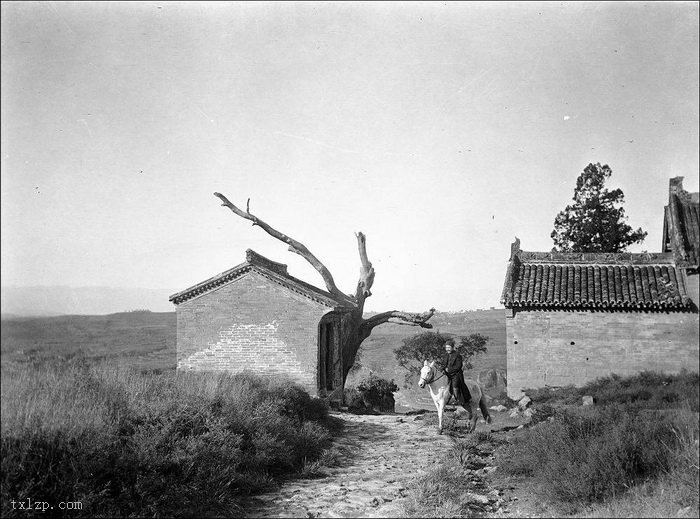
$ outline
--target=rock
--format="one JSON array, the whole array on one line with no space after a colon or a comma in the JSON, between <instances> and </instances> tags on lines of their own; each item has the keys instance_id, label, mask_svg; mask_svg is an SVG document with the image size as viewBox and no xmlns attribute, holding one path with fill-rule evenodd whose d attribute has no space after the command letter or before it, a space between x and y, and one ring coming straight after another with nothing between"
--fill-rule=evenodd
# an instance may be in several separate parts
<instances>
[{"instance_id":1,"label":"rock","mask_svg":"<svg viewBox=\"0 0 700 519\"><path fill-rule=\"evenodd\" d=\"M500 412L502 412L507 410L507 407L503 405L497 405L495 406L491 406L489 409L493 411Z\"/></svg>"},{"instance_id":2,"label":"rock","mask_svg":"<svg viewBox=\"0 0 700 519\"><path fill-rule=\"evenodd\" d=\"M468 411L461 407L457 407L459 408L456 408L454 414L455 418L462 418L466 416L468 416Z\"/></svg>"},{"instance_id":3,"label":"rock","mask_svg":"<svg viewBox=\"0 0 700 519\"><path fill-rule=\"evenodd\" d=\"M523 398L519 400L518 405L520 408L524 410L530 404L532 400L526 394Z\"/></svg>"},{"instance_id":4,"label":"rock","mask_svg":"<svg viewBox=\"0 0 700 519\"><path fill-rule=\"evenodd\" d=\"M520 410L516 407L510 410L509 416L512 418L517 418L520 414Z\"/></svg>"},{"instance_id":5,"label":"rock","mask_svg":"<svg viewBox=\"0 0 700 519\"><path fill-rule=\"evenodd\" d=\"M532 415L536 414L536 410L533 408L528 408L524 410L523 415L525 418L530 419L531 419Z\"/></svg>"},{"instance_id":6,"label":"rock","mask_svg":"<svg viewBox=\"0 0 700 519\"><path fill-rule=\"evenodd\" d=\"M417 421L424 420L424 416L422 415L416 415L415 417L414 415L413 421Z\"/></svg>"},{"instance_id":7,"label":"rock","mask_svg":"<svg viewBox=\"0 0 700 519\"><path fill-rule=\"evenodd\" d=\"M592 396L587 395L582 397L582 405L585 406L590 406L594 404L594 400Z\"/></svg>"},{"instance_id":8,"label":"rock","mask_svg":"<svg viewBox=\"0 0 700 519\"><path fill-rule=\"evenodd\" d=\"M521 425L517 427L516 430L518 430L523 429L524 425Z\"/></svg>"},{"instance_id":9,"label":"rock","mask_svg":"<svg viewBox=\"0 0 700 519\"><path fill-rule=\"evenodd\" d=\"M466 497L468 501L485 505L489 504L489 498L486 496L467 492L465 496Z\"/></svg>"}]
</instances>

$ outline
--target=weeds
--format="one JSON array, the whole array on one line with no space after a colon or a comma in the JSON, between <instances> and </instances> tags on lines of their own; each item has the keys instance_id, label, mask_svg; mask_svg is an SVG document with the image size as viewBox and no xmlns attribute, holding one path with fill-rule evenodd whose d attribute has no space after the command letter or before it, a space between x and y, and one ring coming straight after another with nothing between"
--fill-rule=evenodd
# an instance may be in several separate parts
<instances>
[{"instance_id":1,"label":"weeds","mask_svg":"<svg viewBox=\"0 0 700 519\"><path fill-rule=\"evenodd\" d=\"M664 375L646 372L626 379L615 375L594 381L582 388L562 388L557 391L543 390L530 393L538 408L531 425L498 453L498 465L508 473L534 478L550 501L570 512L588 509L591 514L624 516L626 507L614 508L622 503L632 503L648 513L637 510L636 514L657 515L658 507L643 506L647 495L656 495L666 489L674 496L664 514L677 515L678 510L688 507L697 515L698 501L698 374ZM578 403L582 394L594 395L597 405L592 407L572 407L560 404Z\"/></svg>"},{"instance_id":2,"label":"weeds","mask_svg":"<svg viewBox=\"0 0 700 519\"><path fill-rule=\"evenodd\" d=\"M403 516L408 517L473 517L482 515L484 506L474 502L469 491L471 487L468 475L463 467L457 461L451 460L432 468L429 472L414 483L409 490L406 500L402 502Z\"/></svg>"},{"instance_id":3,"label":"weeds","mask_svg":"<svg viewBox=\"0 0 700 519\"><path fill-rule=\"evenodd\" d=\"M306 474L320 470L321 463L333 461L327 449L333 429L325 404L287 381L274 381L249 375L167 373L146 376L130 370L72 362L60 366L4 370L2 380L2 472L1 481L2 515L8 517L18 513L9 506L10 500L28 497L49 502L82 501L84 516L167 515L236 515L240 496L268 489L276 477L287 474Z\"/></svg>"},{"instance_id":4,"label":"weeds","mask_svg":"<svg viewBox=\"0 0 700 519\"><path fill-rule=\"evenodd\" d=\"M697 372L691 373L683 372L673 375L646 371L630 377L624 377L614 374L596 379L579 388L568 386L561 388L545 388L526 391L535 404L570 405L580 404L582 395L592 395L597 405L623 404L629 407L661 409L678 408L688 405L693 412L700 412L700 376Z\"/></svg>"}]
</instances>

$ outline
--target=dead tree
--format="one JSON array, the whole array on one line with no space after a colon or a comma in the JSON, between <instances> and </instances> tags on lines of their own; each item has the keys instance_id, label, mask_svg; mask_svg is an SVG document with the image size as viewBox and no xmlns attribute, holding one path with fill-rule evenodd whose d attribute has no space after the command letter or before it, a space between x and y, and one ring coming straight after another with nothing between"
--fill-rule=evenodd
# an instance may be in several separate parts
<instances>
[{"instance_id":1,"label":"dead tree","mask_svg":"<svg viewBox=\"0 0 700 519\"><path fill-rule=\"evenodd\" d=\"M431 324L427 322L435 312L434 307L422 314L408 313L394 310L380 313L366 319L362 318L365 300L372 295L371 290L376 272L367 256L365 235L361 232L356 233L361 266L360 275L354 294L345 294L338 289L328 268L310 252L304 244L280 232L249 212L249 198L244 212L218 192L213 194L222 201L222 206L227 207L235 214L245 219L252 221L254 226L258 226L271 236L287 244L289 251L299 254L313 266L323 278L327 291L337 298L350 303L352 310L343 316L341 343L343 374L343 385L354 362L358 350L363 341L369 337L375 327L388 322L417 326L424 328L432 328Z\"/></svg>"}]
</instances>

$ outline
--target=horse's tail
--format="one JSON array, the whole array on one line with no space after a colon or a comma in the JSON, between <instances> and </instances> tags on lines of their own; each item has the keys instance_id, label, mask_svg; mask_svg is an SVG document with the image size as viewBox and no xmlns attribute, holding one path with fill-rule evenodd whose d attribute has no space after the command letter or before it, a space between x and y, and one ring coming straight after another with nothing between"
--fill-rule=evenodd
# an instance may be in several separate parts
<instances>
[{"instance_id":1,"label":"horse's tail","mask_svg":"<svg viewBox=\"0 0 700 519\"><path fill-rule=\"evenodd\" d=\"M485 395L484 394L482 390L481 398L479 400L478 404L484 419L488 424L492 423L492 419L489 413L486 403Z\"/></svg>"}]
</instances>

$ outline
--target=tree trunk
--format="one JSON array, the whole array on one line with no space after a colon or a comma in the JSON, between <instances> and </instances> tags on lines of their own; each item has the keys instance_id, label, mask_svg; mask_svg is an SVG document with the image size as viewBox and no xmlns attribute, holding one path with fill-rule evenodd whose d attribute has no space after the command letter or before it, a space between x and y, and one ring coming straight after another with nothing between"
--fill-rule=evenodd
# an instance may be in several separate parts
<instances>
[{"instance_id":1,"label":"tree trunk","mask_svg":"<svg viewBox=\"0 0 700 519\"><path fill-rule=\"evenodd\" d=\"M234 214L251 221L273 237L289 245L289 250L300 255L310 263L323 278L327 291L338 299L348 303L352 310L343 315L341 323L341 345L343 372L342 381L344 386L348 374L355 361L356 355L363 341L369 336L375 327L388 322L417 326L424 328L432 328L431 324L427 322L435 312L434 307L422 314L401 312L396 310L380 313L367 319L363 318L365 300L370 296L375 274L374 268L368 258L366 250L366 238L362 232L356 233L361 266L360 274L354 295L346 295L338 289L330 272L321 261L316 258L305 245L282 233L249 212L249 198L245 211L238 208L220 193L214 193L222 202L222 206L228 207Z\"/></svg>"}]
</instances>

